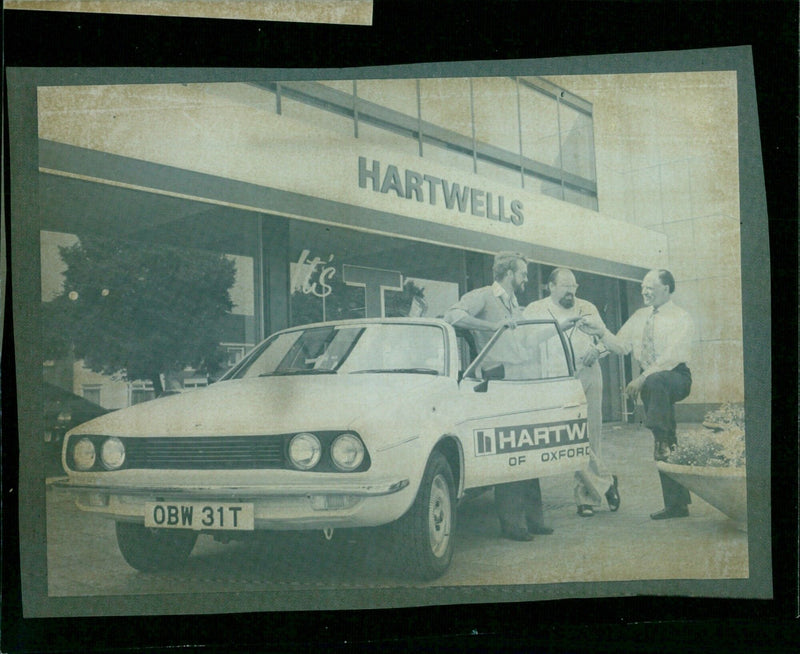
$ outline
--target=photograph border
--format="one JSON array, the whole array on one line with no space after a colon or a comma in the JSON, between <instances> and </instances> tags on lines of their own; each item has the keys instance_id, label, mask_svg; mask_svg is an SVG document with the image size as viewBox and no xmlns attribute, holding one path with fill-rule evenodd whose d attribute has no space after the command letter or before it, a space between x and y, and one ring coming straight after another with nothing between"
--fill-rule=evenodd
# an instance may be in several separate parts
<instances>
[{"instance_id":1,"label":"photograph border","mask_svg":"<svg viewBox=\"0 0 800 654\"><path fill-rule=\"evenodd\" d=\"M771 548L768 485L769 473L770 367L763 363L769 359L769 278L763 274L769 258L766 205L759 142L754 78L750 49L745 47L690 51L531 60L465 62L343 69L261 70L197 69L9 69L12 179L12 215L26 215L26 207L36 207L35 184L23 173L37 170L35 152L36 118L31 119L31 88L44 85L111 83L153 83L263 79L304 79L538 75L587 75L736 70L738 88L742 274L746 414L748 418L748 473L750 578L737 580L649 580L509 586L349 589L304 591L237 593L221 602L217 594L189 594L107 597L49 598L41 555L46 554L40 535L44 533L43 482L36 467L25 463L36 460L35 448L28 449L42 419L33 408L40 405L41 382L36 363L40 346L30 335L38 333L38 307L24 298L35 297L39 287L38 226L34 221L12 221L10 246L19 255L13 259L15 333L21 445L20 496L34 500L22 503L20 528L25 615L36 616L203 613L225 611L266 611L352 609L379 607L392 608L417 606L643 595L679 595L732 598L771 598Z\"/></svg>"}]
</instances>

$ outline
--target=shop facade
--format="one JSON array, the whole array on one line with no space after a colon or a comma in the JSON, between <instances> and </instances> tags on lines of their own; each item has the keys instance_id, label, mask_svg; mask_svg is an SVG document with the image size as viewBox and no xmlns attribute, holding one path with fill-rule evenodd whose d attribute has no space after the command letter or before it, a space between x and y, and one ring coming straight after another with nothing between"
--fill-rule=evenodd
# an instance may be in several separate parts
<instances>
[{"instance_id":1,"label":"shop facade","mask_svg":"<svg viewBox=\"0 0 800 654\"><path fill-rule=\"evenodd\" d=\"M58 293L60 273L56 247L89 233L183 248L223 252L235 261L237 274L231 294L234 305L223 345L232 364L264 336L286 326L341 318L412 315L439 316L467 290L491 283L492 255L499 250L515 250L528 258L530 283L519 299L522 305L545 295L548 273L557 265L573 268L580 284L578 295L594 302L613 331L640 305L639 282L648 268L669 266L667 235L599 212L591 104L540 78L457 78L274 83L220 83L41 87L39 91L39 180L43 300ZM633 372L621 357L604 360L604 419L615 422L631 417L621 392ZM75 365L71 389L112 409L134 401L129 385L125 395ZM186 387L204 383L187 370L181 382ZM136 387L140 399L147 397L147 387Z\"/></svg>"}]
</instances>

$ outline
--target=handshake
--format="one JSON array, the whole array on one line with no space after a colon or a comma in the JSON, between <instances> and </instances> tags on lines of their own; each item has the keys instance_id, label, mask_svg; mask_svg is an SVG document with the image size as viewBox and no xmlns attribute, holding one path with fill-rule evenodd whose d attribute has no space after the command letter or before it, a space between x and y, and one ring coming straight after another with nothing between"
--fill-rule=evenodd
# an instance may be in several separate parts
<instances>
[{"instance_id":1,"label":"handshake","mask_svg":"<svg viewBox=\"0 0 800 654\"><path fill-rule=\"evenodd\" d=\"M584 315L575 318L571 318L561 322L560 326L563 331L576 327L587 334L600 337L605 333L606 329L601 319L597 316L588 315Z\"/></svg>"}]
</instances>

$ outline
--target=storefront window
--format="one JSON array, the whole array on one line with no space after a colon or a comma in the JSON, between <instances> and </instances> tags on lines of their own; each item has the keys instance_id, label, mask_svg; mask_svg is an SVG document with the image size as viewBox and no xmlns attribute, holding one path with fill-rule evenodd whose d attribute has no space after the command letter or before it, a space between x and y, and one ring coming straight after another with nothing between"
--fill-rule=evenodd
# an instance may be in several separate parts
<instances>
[{"instance_id":1,"label":"storefront window","mask_svg":"<svg viewBox=\"0 0 800 654\"><path fill-rule=\"evenodd\" d=\"M374 235L293 220L290 225L290 325L350 318L413 316L440 317L448 307L458 300L462 266L462 254L457 250L409 240Z\"/></svg>"},{"instance_id":2,"label":"storefront window","mask_svg":"<svg viewBox=\"0 0 800 654\"><path fill-rule=\"evenodd\" d=\"M176 202L159 196L62 179L49 179L41 195L43 225L57 227L40 230L43 357L54 364L43 367L43 379L68 391L74 390L110 410L158 397L164 391L179 391L204 385L223 374L231 364L231 348L240 356L258 341L260 275L257 223L252 214L208 205ZM75 218L63 204L63 197L96 198L92 208Z\"/></svg>"}]
</instances>

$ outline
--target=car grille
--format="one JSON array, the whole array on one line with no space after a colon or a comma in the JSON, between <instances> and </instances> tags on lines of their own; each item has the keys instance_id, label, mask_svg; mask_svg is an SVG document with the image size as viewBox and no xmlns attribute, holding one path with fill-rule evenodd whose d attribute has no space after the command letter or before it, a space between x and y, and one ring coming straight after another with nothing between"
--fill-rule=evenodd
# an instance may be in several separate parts
<instances>
[{"instance_id":1,"label":"car grille","mask_svg":"<svg viewBox=\"0 0 800 654\"><path fill-rule=\"evenodd\" d=\"M284 438L280 436L226 436L224 437L161 437L125 439L127 468L161 469L234 469L279 468L285 467L285 455Z\"/></svg>"}]
</instances>

